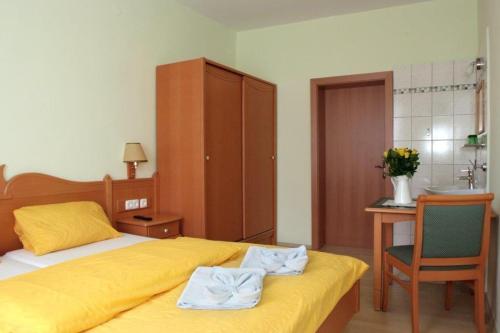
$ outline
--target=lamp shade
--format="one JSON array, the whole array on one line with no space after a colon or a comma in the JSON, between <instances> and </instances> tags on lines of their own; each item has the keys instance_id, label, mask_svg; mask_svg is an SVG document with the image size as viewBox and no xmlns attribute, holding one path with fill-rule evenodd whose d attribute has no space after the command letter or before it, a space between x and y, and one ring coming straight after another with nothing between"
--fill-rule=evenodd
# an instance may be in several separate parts
<instances>
[{"instance_id":1,"label":"lamp shade","mask_svg":"<svg viewBox=\"0 0 500 333\"><path fill-rule=\"evenodd\" d=\"M126 143L125 148L123 160L125 162L147 162L147 158L140 143Z\"/></svg>"}]
</instances>

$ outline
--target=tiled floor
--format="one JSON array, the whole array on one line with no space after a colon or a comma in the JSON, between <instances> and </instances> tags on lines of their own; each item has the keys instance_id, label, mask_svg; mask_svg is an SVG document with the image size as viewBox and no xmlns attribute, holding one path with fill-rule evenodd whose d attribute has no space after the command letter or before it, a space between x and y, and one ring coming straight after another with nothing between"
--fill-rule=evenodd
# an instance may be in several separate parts
<instances>
[{"instance_id":1,"label":"tiled floor","mask_svg":"<svg viewBox=\"0 0 500 333\"><path fill-rule=\"evenodd\" d=\"M473 297L465 285L459 285L455 287L454 300L451 311L444 311L444 286L437 284L424 283L421 287L420 297L421 311L420 327L421 333L471 333L476 332L473 317ZM361 280L361 310L351 321L344 333L402 333L411 332L409 295L396 283L391 287L388 312L378 312L373 310L372 298L373 274L371 268ZM362 260L371 265L372 259L372 254L371 250L325 246L322 251L353 256Z\"/></svg>"}]
</instances>

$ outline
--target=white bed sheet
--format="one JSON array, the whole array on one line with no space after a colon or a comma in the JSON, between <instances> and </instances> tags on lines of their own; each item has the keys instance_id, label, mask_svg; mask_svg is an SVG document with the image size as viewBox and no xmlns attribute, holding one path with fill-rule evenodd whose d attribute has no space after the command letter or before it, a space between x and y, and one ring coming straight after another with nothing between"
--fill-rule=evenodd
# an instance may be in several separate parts
<instances>
[{"instance_id":1,"label":"white bed sheet","mask_svg":"<svg viewBox=\"0 0 500 333\"><path fill-rule=\"evenodd\" d=\"M79 258L107 251L125 247L154 239L151 238L122 233L122 237L106 240L85 245L69 249L59 251L46 254L41 256L37 256L30 252L24 249L15 250L6 253L3 258L16 262L38 268L43 268L70 260Z\"/></svg>"},{"instance_id":2,"label":"white bed sheet","mask_svg":"<svg viewBox=\"0 0 500 333\"><path fill-rule=\"evenodd\" d=\"M14 276L30 272L39 269L39 268L12 260L4 257L0 258L0 280L7 279Z\"/></svg>"}]
</instances>

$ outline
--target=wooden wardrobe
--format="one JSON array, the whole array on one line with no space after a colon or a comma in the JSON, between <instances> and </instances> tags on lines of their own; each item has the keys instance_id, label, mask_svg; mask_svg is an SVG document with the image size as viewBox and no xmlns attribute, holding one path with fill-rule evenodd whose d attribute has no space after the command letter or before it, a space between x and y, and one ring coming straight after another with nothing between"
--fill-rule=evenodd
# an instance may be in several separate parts
<instances>
[{"instance_id":1,"label":"wooden wardrobe","mask_svg":"<svg viewBox=\"0 0 500 333\"><path fill-rule=\"evenodd\" d=\"M183 216L183 235L229 241L245 241L261 243L274 243L276 228L276 89L275 85L203 58L159 66L157 70L157 168L159 174L159 210Z\"/></svg>"}]
</instances>

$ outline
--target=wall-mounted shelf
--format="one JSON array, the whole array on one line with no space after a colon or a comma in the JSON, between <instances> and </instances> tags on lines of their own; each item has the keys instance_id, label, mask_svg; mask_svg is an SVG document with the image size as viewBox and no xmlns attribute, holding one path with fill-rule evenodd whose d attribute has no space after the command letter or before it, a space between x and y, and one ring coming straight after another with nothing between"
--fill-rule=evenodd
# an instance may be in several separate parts
<instances>
[{"instance_id":1,"label":"wall-mounted shelf","mask_svg":"<svg viewBox=\"0 0 500 333\"><path fill-rule=\"evenodd\" d=\"M486 144L482 143L483 144L464 144L463 148L475 148L477 149L486 148Z\"/></svg>"}]
</instances>

